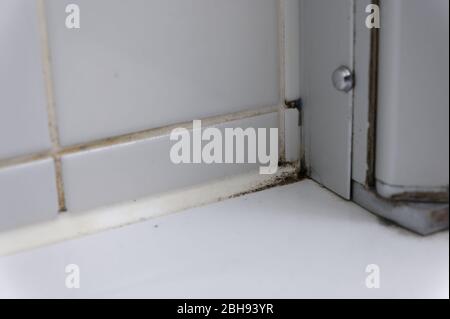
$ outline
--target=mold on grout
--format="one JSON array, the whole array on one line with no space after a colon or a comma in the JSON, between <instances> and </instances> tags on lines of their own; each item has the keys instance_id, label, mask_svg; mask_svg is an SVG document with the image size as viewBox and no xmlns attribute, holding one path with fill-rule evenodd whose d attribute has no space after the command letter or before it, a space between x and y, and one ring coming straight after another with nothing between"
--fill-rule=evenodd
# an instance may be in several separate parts
<instances>
[{"instance_id":1,"label":"mold on grout","mask_svg":"<svg viewBox=\"0 0 450 319\"><path fill-rule=\"evenodd\" d=\"M61 158L58 156L54 156L54 163L56 180L56 184L58 196L58 202L59 212L61 213L66 211L67 210L65 198L64 188L64 184L62 176L62 167Z\"/></svg>"},{"instance_id":2,"label":"mold on grout","mask_svg":"<svg viewBox=\"0 0 450 319\"><path fill-rule=\"evenodd\" d=\"M295 163L289 163L285 162L285 163L280 162L279 165L280 168L295 167L294 173L290 172L286 173L276 176L269 182L266 181L255 185L252 189L234 195L228 198L236 198L250 194L255 193L269 189L275 187L283 186L299 182L305 179L305 177L301 175L300 171L299 164Z\"/></svg>"},{"instance_id":3,"label":"mold on grout","mask_svg":"<svg viewBox=\"0 0 450 319\"><path fill-rule=\"evenodd\" d=\"M54 95L54 90L51 65L51 56L49 42L44 0L38 0L38 9L40 40L41 43L43 70L44 79L46 87L47 107L48 125L51 143L52 143L52 156L54 160L55 171L58 199L59 211L62 212L66 210L65 197L62 176L62 167L59 153L60 151L60 143L55 104Z\"/></svg>"},{"instance_id":4,"label":"mold on grout","mask_svg":"<svg viewBox=\"0 0 450 319\"><path fill-rule=\"evenodd\" d=\"M261 175L256 171L213 181L200 185L196 185L170 192L93 209L82 214L61 214L55 220L12 230L4 233L0 233L0 255L9 255L43 246L108 230L115 229L193 208L238 197L273 187L290 184L301 180L298 175L299 169L298 163L281 163L278 172L275 176Z\"/></svg>"}]
</instances>

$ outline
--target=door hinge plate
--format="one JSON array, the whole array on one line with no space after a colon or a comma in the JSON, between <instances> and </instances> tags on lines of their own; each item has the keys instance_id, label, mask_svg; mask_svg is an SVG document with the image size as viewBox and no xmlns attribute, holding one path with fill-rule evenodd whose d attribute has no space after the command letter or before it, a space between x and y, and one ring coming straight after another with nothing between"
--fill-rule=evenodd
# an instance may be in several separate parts
<instances>
[{"instance_id":1,"label":"door hinge plate","mask_svg":"<svg viewBox=\"0 0 450 319\"><path fill-rule=\"evenodd\" d=\"M303 125L303 102L302 98L299 98L299 99L291 101L286 101L285 103L288 108L293 109L297 109L299 113L299 118L298 125L301 126Z\"/></svg>"}]
</instances>

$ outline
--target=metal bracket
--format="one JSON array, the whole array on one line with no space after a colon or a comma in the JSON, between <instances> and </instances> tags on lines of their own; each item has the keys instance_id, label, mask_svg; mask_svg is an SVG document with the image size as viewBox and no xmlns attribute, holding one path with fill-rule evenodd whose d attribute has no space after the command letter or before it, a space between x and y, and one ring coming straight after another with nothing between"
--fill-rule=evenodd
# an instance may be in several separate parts
<instances>
[{"instance_id":1,"label":"metal bracket","mask_svg":"<svg viewBox=\"0 0 450 319\"><path fill-rule=\"evenodd\" d=\"M374 189L367 188L357 182L353 182L353 201L362 207L377 215L395 223L403 227L422 235L429 235L439 231L448 229L449 225L449 203L423 203L404 201L401 202L388 200L380 197Z\"/></svg>"},{"instance_id":2,"label":"metal bracket","mask_svg":"<svg viewBox=\"0 0 450 319\"><path fill-rule=\"evenodd\" d=\"M293 109L297 109L299 113L299 119L298 124L299 126L303 126L303 99L301 98L298 99L293 101L286 101L285 104L287 107L288 108Z\"/></svg>"}]
</instances>

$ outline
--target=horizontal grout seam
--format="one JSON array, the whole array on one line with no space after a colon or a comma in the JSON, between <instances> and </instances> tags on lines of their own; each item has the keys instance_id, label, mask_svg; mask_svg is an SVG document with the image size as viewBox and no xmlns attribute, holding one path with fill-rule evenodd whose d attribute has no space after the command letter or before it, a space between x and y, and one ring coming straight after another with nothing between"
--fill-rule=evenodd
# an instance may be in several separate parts
<instances>
[{"instance_id":1,"label":"horizontal grout seam","mask_svg":"<svg viewBox=\"0 0 450 319\"><path fill-rule=\"evenodd\" d=\"M168 135L174 128L181 128L192 129L192 122L182 122L184 123L175 124L158 128L155 128L133 133L118 136L72 146L58 148L43 152L0 160L0 169L12 166L19 165L50 158L55 158L55 166L62 156L92 150L134 142ZM224 124L231 122L250 118L272 113L279 112L279 105L276 106L266 107L250 110L243 111L201 119L203 123L203 127L209 127Z\"/></svg>"}]
</instances>

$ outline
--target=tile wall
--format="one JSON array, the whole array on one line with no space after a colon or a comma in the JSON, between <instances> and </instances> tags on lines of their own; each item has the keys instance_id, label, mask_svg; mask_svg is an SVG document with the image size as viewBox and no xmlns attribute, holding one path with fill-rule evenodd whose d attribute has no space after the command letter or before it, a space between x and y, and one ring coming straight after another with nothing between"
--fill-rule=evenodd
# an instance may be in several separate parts
<instances>
[{"instance_id":1,"label":"tile wall","mask_svg":"<svg viewBox=\"0 0 450 319\"><path fill-rule=\"evenodd\" d=\"M249 127L280 128L280 158L298 161L299 131L293 119L299 116L292 111L284 113L284 99L296 99L299 73L295 71L299 52L296 28L299 12L298 0L101 0L1 0L0 5L0 170L0 231L54 218L63 213L76 213L117 202L165 192L256 169L255 165L218 165L176 166L169 161L170 142L168 137L172 128L180 126L189 128L195 118L217 127ZM80 6L81 29L66 29L66 6L73 3Z\"/></svg>"}]
</instances>

